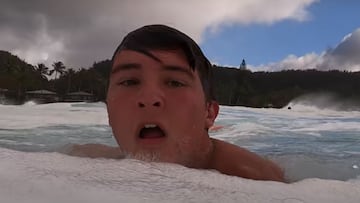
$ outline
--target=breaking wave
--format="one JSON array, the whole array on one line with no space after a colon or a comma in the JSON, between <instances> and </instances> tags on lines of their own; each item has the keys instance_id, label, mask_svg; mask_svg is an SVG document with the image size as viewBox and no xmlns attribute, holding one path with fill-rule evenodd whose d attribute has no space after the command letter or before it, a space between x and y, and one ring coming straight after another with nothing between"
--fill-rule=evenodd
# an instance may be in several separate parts
<instances>
[{"instance_id":1,"label":"breaking wave","mask_svg":"<svg viewBox=\"0 0 360 203\"><path fill-rule=\"evenodd\" d=\"M307 94L296 98L289 103L285 108L293 110L304 111L315 111L322 110L343 111L360 111L360 100L353 98L355 99L344 98L338 95L337 95L330 93L316 93L312 94Z\"/></svg>"}]
</instances>

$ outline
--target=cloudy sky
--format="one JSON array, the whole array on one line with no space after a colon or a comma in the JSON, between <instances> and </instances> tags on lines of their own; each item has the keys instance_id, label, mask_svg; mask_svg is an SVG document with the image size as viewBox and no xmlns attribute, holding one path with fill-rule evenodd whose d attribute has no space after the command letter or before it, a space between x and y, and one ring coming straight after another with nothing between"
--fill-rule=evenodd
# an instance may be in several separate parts
<instances>
[{"instance_id":1,"label":"cloudy sky","mask_svg":"<svg viewBox=\"0 0 360 203\"><path fill-rule=\"evenodd\" d=\"M354 0L341 1L335 0L197 0L66 0L59 1L51 0L0 0L0 50L5 50L17 55L21 58L34 65L41 62L50 66L55 61L63 61L66 66L71 68L90 67L93 62L110 58L114 50L125 35L134 29L147 24L165 24L175 27L188 34L198 42L212 63L229 66L239 66L243 57L251 70L277 70L293 68L299 69L314 68L325 70L334 69L360 71L360 1Z\"/></svg>"}]
</instances>

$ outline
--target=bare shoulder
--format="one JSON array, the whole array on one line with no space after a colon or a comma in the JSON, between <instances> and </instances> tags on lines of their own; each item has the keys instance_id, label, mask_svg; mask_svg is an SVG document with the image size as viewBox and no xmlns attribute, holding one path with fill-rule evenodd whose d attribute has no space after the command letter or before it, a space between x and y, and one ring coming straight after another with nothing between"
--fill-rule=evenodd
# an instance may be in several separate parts
<instances>
[{"instance_id":1,"label":"bare shoulder","mask_svg":"<svg viewBox=\"0 0 360 203\"><path fill-rule=\"evenodd\" d=\"M64 152L67 154L73 156L85 157L94 158L110 158L115 159L124 157L121 152L121 150L117 147L113 147L101 144L73 144Z\"/></svg>"},{"instance_id":2,"label":"bare shoulder","mask_svg":"<svg viewBox=\"0 0 360 203\"><path fill-rule=\"evenodd\" d=\"M284 182L284 175L282 170L276 164L271 161L261 157L245 149L229 143L216 139L212 139L214 147L214 151L211 163L211 167L217 170L222 173L229 175L239 176L240 177L258 180L268 180L279 181Z\"/></svg>"}]
</instances>

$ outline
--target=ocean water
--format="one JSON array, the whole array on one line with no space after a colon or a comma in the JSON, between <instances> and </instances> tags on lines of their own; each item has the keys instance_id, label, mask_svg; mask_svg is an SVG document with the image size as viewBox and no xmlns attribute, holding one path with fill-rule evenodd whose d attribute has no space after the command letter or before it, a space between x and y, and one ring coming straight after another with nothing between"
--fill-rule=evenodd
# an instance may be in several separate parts
<instances>
[{"instance_id":1,"label":"ocean water","mask_svg":"<svg viewBox=\"0 0 360 203\"><path fill-rule=\"evenodd\" d=\"M268 181L255 181L224 175L212 170L197 170L166 163L150 163L127 159L119 160L72 157L61 153L67 147L72 144L98 143L117 146L107 122L106 104L100 103L58 103L37 105L31 101L21 106L7 105L0 105L0 192L1 202L113 202L117 201L126 202L356 202L360 202L360 111L344 111L311 105L300 101L289 103L290 109L261 109L221 106L216 125L224 126L219 130L210 132L210 136L227 141L246 148L270 159L277 163L284 169L286 177L291 183L287 184Z\"/></svg>"}]
</instances>

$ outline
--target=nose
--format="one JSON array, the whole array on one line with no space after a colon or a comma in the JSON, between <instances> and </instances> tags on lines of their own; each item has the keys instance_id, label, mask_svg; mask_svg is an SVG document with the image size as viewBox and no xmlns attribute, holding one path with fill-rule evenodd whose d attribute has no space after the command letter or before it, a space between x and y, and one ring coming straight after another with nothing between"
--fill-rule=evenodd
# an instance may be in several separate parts
<instances>
[{"instance_id":1,"label":"nose","mask_svg":"<svg viewBox=\"0 0 360 203\"><path fill-rule=\"evenodd\" d=\"M148 102L143 101L139 101L138 103L138 107L142 108L154 106L152 107L160 107L162 106L160 101Z\"/></svg>"},{"instance_id":2,"label":"nose","mask_svg":"<svg viewBox=\"0 0 360 203\"><path fill-rule=\"evenodd\" d=\"M141 93L138 98L137 105L140 108L160 108L164 106L163 97L161 91L151 88L145 88Z\"/></svg>"}]
</instances>

